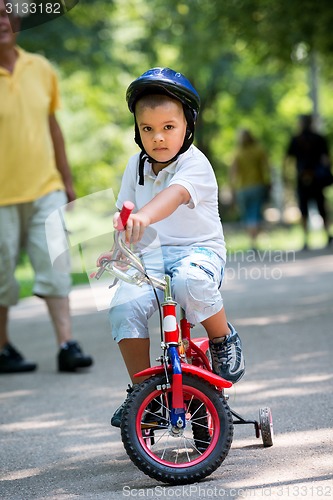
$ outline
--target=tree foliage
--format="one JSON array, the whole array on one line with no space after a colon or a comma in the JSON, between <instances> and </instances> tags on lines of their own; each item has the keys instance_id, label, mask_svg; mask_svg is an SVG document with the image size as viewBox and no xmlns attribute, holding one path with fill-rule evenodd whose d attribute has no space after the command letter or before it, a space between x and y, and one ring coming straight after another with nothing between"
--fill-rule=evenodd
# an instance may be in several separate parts
<instances>
[{"instance_id":1,"label":"tree foliage","mask_svg":"<svg viewBox=\"0 0 333 500\"><path fill-rule=\"evenodd\" d=\"M309 78L309 60L313 51L317 52L322 76L320 90L326 101L323 110L327 133L333 132L333 106L329 85L333 40L332 20L333 12L330 0L295 0L288 2L276 0L131 0L81 0L79 4L66 15L50 23L22 32L18 42L29 50L43 53L55 63L60 75L63 105L60 115L78 192L82 195L111 186L117 191L120 177L129 156L137 150L133 140L133 119L126 107L125 94L128 84L151 66L170 66L185 73L199 91L202 103L196 136L197 145L210 157L221 183L226 181L228 166L232 158L236 129L241 126L248 126L259 136L268 150L273 164L279 164L289 135L299 112L310 112L312 108Z\"/></svg>"}]
</instances>

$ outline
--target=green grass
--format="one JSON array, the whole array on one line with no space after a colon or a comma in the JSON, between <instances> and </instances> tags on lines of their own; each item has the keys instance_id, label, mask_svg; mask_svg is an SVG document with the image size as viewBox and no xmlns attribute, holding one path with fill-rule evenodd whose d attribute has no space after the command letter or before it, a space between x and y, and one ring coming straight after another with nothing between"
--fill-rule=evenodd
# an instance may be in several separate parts
<instances>
[{"instance_id":1,"label":"green grass","mask_svg":"<svg viewBox=\"0 0 333 500\"><path fill-rule=\"evenodd\" d=\"M16 278L20 285L20 298L28 297L32 295L33 281L33 271L26 255L22 255L21 259L16 271ZM89 282L87 275L84 273L72 273L72 280L73 286L83 284L88 284Z\"/></svg>"},{"instance_id":2,"label":"green grass","mask_svg":"<svg viewBox=\"0 0 333 500\"><path fill-rule=\"evenodd\" d=\"M17 270L16 276L19 282L20 286L20 298L28 297L32 295L33 281L33 273L29 265L24 266L20 266ZM82 274L72 273L72 282L73 286L85 284L89 284L88 278L86 274Z\"/></svg>"},{"instance_id":3,"label":"green grass","mask_svg":"<svg viewBox=\"0 0 333 500\"><path fill-rule=\"evenodd\" d=\"M289 226L277 226L268 227L259 235L257 243L258 250L280 250L285 251L292 250L296 251L301 250L304 244L304 238L302 229L300 225L296 224ZM225 225L224 230L228 251L233 252L242 250L245 251L249 249L251 245L250 239L244 231L238 225ZM310 249L314 249L323 248L327 242L324 230L318 229L310 232L308 244Z\"/></svg>"},{"instance_id":4,"label":"green grass","mask_svg":"<svg viewBox=\"0 0 333 500\"><path fill-rule=\"evenodd\" d=\"M258 250L280 250L284 251L295 250L300 250L303 246L303 233L300 225L295 224L288 227L276 225L268 228L259 235L258 242ZM225 224L224 229L228 252L245 251L250 248L250 240L246 234L238 224ZM16 276L20 284L20 298L28 297L32 295L33 277L33 273L27 257L23 255L20 263L17 269ZM314 249L324 247L326 243L326 237L323 230L315 230L310 233L309 247ZM88 284L89 280L85 273L73 273L72 278L73 286L77 285Z\"/></svg>"}]
</instances>

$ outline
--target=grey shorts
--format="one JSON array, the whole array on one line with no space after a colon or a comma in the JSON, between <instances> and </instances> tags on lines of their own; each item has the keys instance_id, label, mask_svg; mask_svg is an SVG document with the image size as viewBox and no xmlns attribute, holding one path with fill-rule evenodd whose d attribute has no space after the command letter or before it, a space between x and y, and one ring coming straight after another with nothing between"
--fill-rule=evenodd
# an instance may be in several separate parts
<instances>
[{"instance_id":1,"label":"grey shorts","mask_svg":"<svg viewBox=\"0 0 333 500\"><path fill-rule=\"evenodd\" d=\"M173 295L178 304L185 310L188 321L194 324L201 322L220 311L223 307L223 300L220 292L223 276L225 263L213 250L201 247L178 247L167 246L162 247L163 255L163 269L154 262L150 265L149 260L145 262L148 274L161 277L165 274L170 275ZM151 286L145 284L141 287L122 282L113 298L109 315L113 338L118 342L125 338L145 338L149 337L148 328L148 320L157 308L157 302ZM161 303L163 300L163 292L157 290Z\"/></svg>"},{"instance_id":2,"label":"grey shorts","mask_svg":"<svg viewBox=\"0 0 333 500\"><path fill-rule=\"evenodd\" d=\"M51 264L45 232L45 220L53 211L66 204L67 200L65 193L61 191L54 191L32 202L5 206L0 206L0 305L7 307L17 304L19 294L19 287L14 274L19 258L21 249L26 249L34 271L34 279L33 294L44 297L65 297L69 294L71 283L70 273L56 271Z\"/></svg>"}]
</instances>

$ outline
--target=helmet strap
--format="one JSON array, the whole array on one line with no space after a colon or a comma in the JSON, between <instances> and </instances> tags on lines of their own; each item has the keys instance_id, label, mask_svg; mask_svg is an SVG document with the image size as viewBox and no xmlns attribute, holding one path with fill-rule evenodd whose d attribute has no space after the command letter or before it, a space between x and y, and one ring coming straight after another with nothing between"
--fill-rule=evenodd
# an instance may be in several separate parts
<instances>
[{"instance_id":1,"label":"helmet strap","mask_svg":"<svg viewBox=\"0 0 333 500\"><path fill-rule=\"evenodd\" d=\"M143 151L141 151L139 159L138 175L139 177L138 184L143 186L144 184L144 164L146 159L148 159L148 155Z\"/></svg>"}]
</instances>

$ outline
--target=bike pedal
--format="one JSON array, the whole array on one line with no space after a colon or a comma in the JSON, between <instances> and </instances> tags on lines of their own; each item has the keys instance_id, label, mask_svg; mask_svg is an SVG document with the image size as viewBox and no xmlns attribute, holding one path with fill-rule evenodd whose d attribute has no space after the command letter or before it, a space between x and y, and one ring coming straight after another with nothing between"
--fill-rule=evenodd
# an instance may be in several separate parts
<instances>
[{"instance_id":1,"label":"bike pedal","mask_svg":"<svg viewBox=\"0 0 333 500\"><path fill-rule=\"evenodd\" d=\"M152 421L150 422L141 422L141 429L155 429L159 427L159 423L156 421Z\"/></svg>"}]
</instances>

